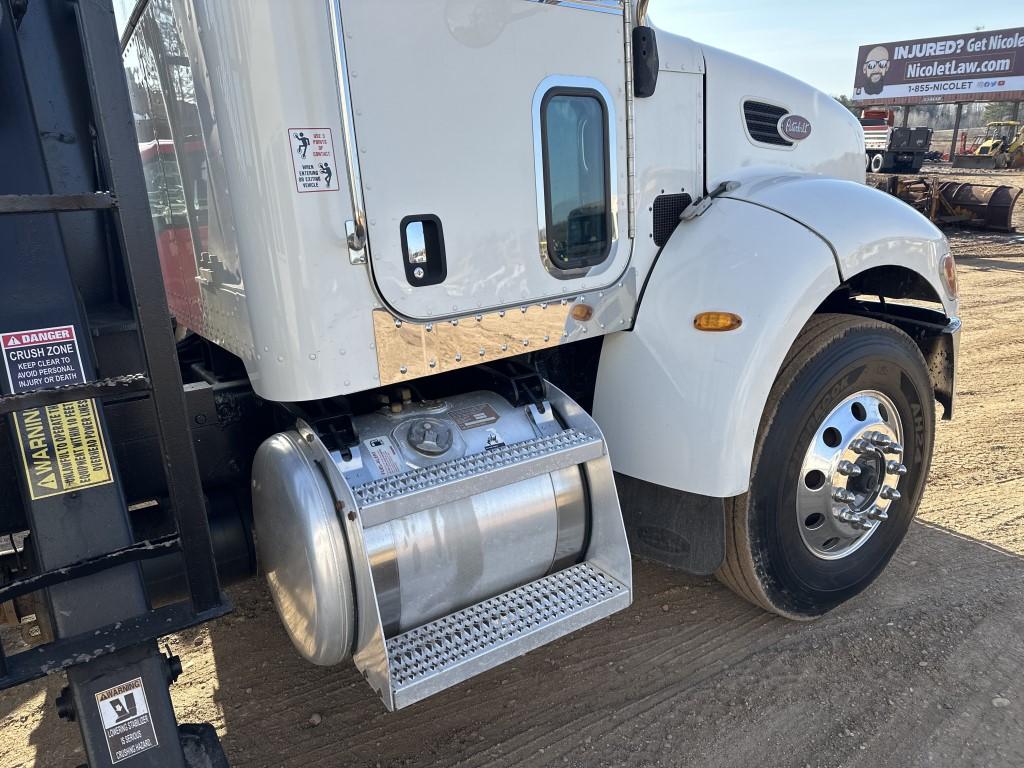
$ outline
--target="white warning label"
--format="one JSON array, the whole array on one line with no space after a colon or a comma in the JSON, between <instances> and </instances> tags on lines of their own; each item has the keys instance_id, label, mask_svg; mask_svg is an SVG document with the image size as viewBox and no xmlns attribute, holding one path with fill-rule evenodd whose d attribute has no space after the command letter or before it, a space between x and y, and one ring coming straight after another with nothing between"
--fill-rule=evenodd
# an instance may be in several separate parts
<instances>
[{"instance_id":1,"label":"white warning label","mask_svg":"<svg viewBox=\"0 0 1024 768\"><path fill-rule=\"evenodd\" d=\"M375 478L384 477L401 472L403 467L399 453L390 438L385 436L367 439L363 443L372 461L370 469Z\"/></svg>"},{"instance_id":2,"label":"white warning label","mask_svg":"<svg viewBox=\"0 0 1024 768\"><path fill-rule=\"evenodd\" d=\"M313 192L336 191L340 189L331 128L290 128L288 132L296 189L300 193Z\"/></svg>"},{"instance_id":3,"label":"white warning label","mask_svg":"<svg viewBox=\"0 0 1024 768\"><path fill-rule=\"evenodd\" d=\"M118 763L159 745L152 722L142 679L140 677L95 694L95 699L105 733L112 763Z\"/></svg>"}]
</instances>

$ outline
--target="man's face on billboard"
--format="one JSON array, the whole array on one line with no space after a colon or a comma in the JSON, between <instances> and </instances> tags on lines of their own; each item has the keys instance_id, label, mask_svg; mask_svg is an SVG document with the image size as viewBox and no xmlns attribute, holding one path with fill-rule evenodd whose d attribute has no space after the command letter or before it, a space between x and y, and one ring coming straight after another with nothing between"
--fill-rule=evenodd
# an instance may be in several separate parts
<instances>
[{"instance_id":1,"label":"man's face on billboard","mask_svg":"<svg viewBox=\"0 0 1024 768\"><path fill-rule=\"evenodd\" d=\"M872 49L867 56L863 68L863 72L868 78L870 82L876 84L881 82L887 73L890 65L889 58L889 52L885 47L879 46Z\"/></svg>"}]
</instances>

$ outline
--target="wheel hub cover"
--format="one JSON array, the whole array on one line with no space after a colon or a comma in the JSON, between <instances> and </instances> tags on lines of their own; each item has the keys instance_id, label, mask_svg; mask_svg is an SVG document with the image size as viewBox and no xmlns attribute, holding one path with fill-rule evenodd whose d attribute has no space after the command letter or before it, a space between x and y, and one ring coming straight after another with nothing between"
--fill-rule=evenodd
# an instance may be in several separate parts
<instances>
[{"instance_id":1,"label":"wheel hub cover","mask_svg":"<svg viewBox=\"0 0 1024 768\"><path fill-rule=\"evenodd\" d=\"M797 523L803 542L815 556L828 560L837 560L848 556L860 548L888 518L891 506L900 499L898 484L907 471L901 462L903 451L903 431L898 412L892 401L883 393L866 390L848 396L833 409L815 431L805 455L797 482L796 507Z\"/></svg>"}]
</instances>

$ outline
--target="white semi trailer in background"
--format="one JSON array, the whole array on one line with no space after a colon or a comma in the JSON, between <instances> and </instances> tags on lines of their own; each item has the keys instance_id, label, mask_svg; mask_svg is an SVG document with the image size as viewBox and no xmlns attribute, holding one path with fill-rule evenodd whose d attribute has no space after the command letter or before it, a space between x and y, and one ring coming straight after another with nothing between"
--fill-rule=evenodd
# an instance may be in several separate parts
<instances>
[{"instance_id":1,"label":"white semi trailer in background","mask_svg":"<svg viewBox=\"0 0 1024 768\"><path fill-rule=\"evenodd\" d=\"M250 387L281 419L252 458L251 489L260 564L286 628L300 654L318 665L353 660L388 709L401 708L630 605L631 553L695 573L715 574L739 595L784 617L812 620L864 590L882 571L905 535L923 493L931 459L937 401L951 417L959 324L955 265L941 232L908 206L863 184L865 148L859 121L832 98L770 68L646 25L646 4L610 0L122 0L118 22L168 297L183 344L201 344L244 365Z\"/></svg>"}]
</instances>

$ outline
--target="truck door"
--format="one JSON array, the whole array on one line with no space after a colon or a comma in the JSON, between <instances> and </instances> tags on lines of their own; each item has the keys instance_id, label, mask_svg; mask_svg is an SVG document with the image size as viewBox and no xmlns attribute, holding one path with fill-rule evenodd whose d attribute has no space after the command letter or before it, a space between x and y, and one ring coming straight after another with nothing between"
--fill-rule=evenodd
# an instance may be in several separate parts
<instances>
[{"instance_id":1,"label":"truck door","mask_svg":"<svg viewBox=\"0 0 1024 768\"><path fill-rule=\"evenodd\" d=\"M631 249L627 228L626 120L623 7L618 0L416 0L345 0L340 3L344 46L373 277L381 297L400 315L423 320L560 297L613 284L626 269Z\"/></svg>"}]
</instances>

